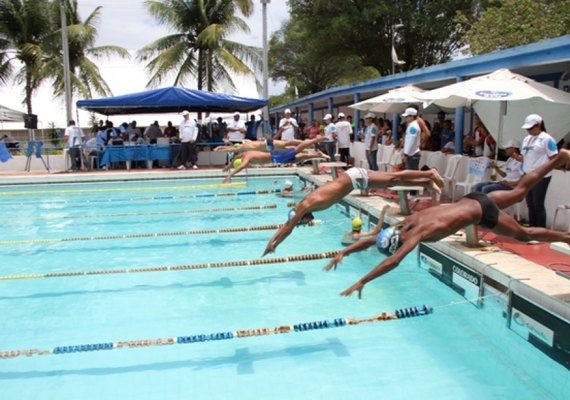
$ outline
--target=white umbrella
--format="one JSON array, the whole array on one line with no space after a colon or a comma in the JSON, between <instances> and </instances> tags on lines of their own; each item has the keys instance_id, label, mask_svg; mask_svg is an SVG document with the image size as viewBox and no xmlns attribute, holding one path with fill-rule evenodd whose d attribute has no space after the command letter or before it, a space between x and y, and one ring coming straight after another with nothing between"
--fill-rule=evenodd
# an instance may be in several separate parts
<instances>
[{"instance_id":1,"label":"white umbrella","mask_svg":"<svg viewBox=\"0 0 570 400\"><path fill-rule=\"evenodd\" d=\"M364 111L382 113L403 113L406 108L411 104L418 104L421 110L427 113L442 111L451 112L448 108L444 109L435 105L429 106L425 109L422 107L424 102L415 96L425 91L422 89L413 85L409 85L391 90L384 94L353 104L348 107Z\"/></svg>"},{"instance_id":2,"label":"white umbrella","mask_svg":"<svg viewBox=\"0 0 570 400\"><path fill-rule=\"evenodd\" d=\"M473 107L489 131L497 140L500 145L511 139L519 139L525 135L521 129L525 116L532 113L540 114L543 118L548 131L557 141L563 138L570 130L570 94L550 86L535 81L524 76L513 73L507 69L500 69L493 73L418 94L416 98L445 107Z\"/></svg>"}]
</instances>

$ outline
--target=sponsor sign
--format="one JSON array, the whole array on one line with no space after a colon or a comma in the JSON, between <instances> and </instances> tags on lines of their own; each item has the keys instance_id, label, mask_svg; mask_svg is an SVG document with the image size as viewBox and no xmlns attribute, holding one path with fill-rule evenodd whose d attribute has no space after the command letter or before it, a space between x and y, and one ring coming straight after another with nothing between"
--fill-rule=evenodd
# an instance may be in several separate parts
<instances>
[{"instance_id":1,"label":"sponsor sign","mask_svg":"<svg viewBox=\"0 0 570 400\"><path fill-rule=\"evenodd\" d=\"M550 347L553 347L554 332L542 324L515 308L513 307L511 317L511 329L526 340L530 340L530 335L532 335Z\"/></svg>"},{"instance_id":2,"label":"sponsor sign","mask_svg":"<svg viewBox=\"0 0 570 400\"><path fill-rule=\"evenodd\" d=\"M512 93L507 91L486 90L482 90L480 91L476 91L475 94L476 96L487 99L497 99L509 97L513 94Z\"/></svg>"}]
</instances>

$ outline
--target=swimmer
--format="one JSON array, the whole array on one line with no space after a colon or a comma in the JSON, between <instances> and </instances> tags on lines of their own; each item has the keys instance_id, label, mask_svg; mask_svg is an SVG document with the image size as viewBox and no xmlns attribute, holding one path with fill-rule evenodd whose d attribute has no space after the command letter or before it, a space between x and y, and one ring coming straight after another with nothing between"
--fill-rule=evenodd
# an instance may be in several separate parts
<instances>
[{"instance_id":1,"label":"swimmer","mask_svg":"<svg viewBox=\"0 0 570 400\"><path fill-rule=\"evenodd\" d=\"M341 243L344 245L349 245L355 242L360 239L365 238L372 237L376 237L383 228L384 220L386 214L390 208L390 205L385 205L382 210L379 217L378 222L375 228L371 231L361 232L362 224L362 220L358 217L354 218L352 222L352 231L345 234ZM330 266L328 269L324 269L326 270L330 269Z\"/></svg>"},{"instance_id":2,"label":"swimmer","mask_svg":"<svg viewBox=\"0 0 570 400\"><path fill-rule=\"evenodd\" d=\"M368 248L375 244L380 252L388 257L357 282L341 293L342 296L349 296L356 291L360 299L364 285L397 267L403 258L421 242L436 242L471 224L475 224L491 230L501 235L510 237L523 242L534 240L545 242L564 242L570 246L570 232L561 232L539 227L523 227L511 216L502 210L523 200L530 189L554 168L559 167L570 161L570 150L561 150L557 156L532 172L525 175L511 191L496 191L486 194L474 192L468 194L454 203L442 206L435 206L418 212L405 218L402 222L381 231L376 238L362 239L344 249L333 258L325 268L327 270L341 262L344 256Z\"/></svg>"},{"instance_id":3,"label":"swimmer","mask_svg":"<svg viewBox=\"0 0 570 400\"><path fill-rule=\"evenodd\" d=\"M325 210L355 190L361 190L371 188L384 188L394 186L421 186L435 193L441 193L444 182L436 170L421 171L411 170L405 170L397 172L387 172L371 171L361 168L351 168L345 172L341 173L338 178L325 184L303 198L296 208L296 220L286 223L277 231L268 244L263 255L273 252L278 245L290 235L298 220L307 212Z\"/></svg>"},{"instance_id":4,"label":"swimmer","mask_svg":"<svg viewBox=\"0 0 570 400\"><path fill-rule=\"evenodd\" d=\"M293 184L291 181L287 180L285 183L284 188L280 190L280 191L279 195L283 197L292 197L294 193L293 192Z\"/></svg>"}]
</instances>

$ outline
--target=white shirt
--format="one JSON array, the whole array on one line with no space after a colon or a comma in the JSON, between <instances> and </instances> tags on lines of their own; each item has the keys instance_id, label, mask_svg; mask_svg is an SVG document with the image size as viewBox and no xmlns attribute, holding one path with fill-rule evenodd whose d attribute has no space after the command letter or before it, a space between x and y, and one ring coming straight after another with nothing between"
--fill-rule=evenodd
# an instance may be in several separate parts
<instances>
[{"instance_id":1,"label":"white shirt","mask_svg":"<svg viewBox=\"0 0 570 400\"><path fill-rule=\"evenodd\" d=\"M372 140L377 136L378 132L378 127L374 124L373 124L366 126L364 143L365 145L365 149L373 151L378 149L378 145L377 140Z\"/></svg>"},{"instance_id":2,"label":"white shirt","mask_svg":"<svg viewBox=\"0 0 570 400\"><path fill-rule=\"evenodd\" d=\"M65 130L64 136L67 137L68 143L68 147L72 147L81 145L84 134L81 128L73 125L68 127Z\"/></svg>"},{"instance_id":3,"label":"white shirt","mask_svg":"<svg viewBox=\"0 0 570 400\"><path fill-rule=\"evenodd\" d=\"M336 123L336 131L338 143L338 148L350 148L350 136L353 132L351 124L348 121L344 120Z\"/></svg>"},{"instance_id":4,"label":"white shirt","mask_svg":"<svg viewBox=\"0 0 570 400\"><path fill-rule=\"evenodd\" d=\"M232 121L227 124L228 139L232 142L243 142L243 141L245 137L245 124L243 121L239 120L232 119ZM240 129L238 130L232 131L229 129ZM244 132L240 132L239 130L244 130Z\"/></svg>"},{"instance_id":5,"label":"white shirt","mask_svg":"<svg viewBox=\"0 0 570 400\"><path fill-rule=\"evenodd\" d=\"M334 135L336 131L336 126L335 124L331 122L324 128L324 134L326 143L327 142L334 142L335 140Z\"/></svg>"},{"instance_id":6,"label":"white shirt","mask_svg":"<svg viewBox=\"0 0 570 400\"><path fill-rule=\"evenodd\" d=\"M179 131L180 139L182 143L188 143L186 142L196 141L198 134L198 128L196 122L193 120L187 119L183 119L179 127Z\"/></svg>"},{"instance_id":7,"label":"white shirt","mask_svg":"<svg viewBox=\"0 0 570 400\"><path fill-rule=\"evenodd\" d=\"M505 164L506 175L503 179L509 182L516 182L521 179L523 174L522 167L522 162L516 160L512 157L509 157Z\"/></svg>"},{"instance_id":8,"label":"white shirt","mask_svg":"<svg viewBox=\"0 0 570 400\"><path fill-rule=\"evenodd\" d=\"M418 123L415 119L407 125L403 151L404 155L412 156L416 155L420 150L419 148L420 144L420 135L421 131Z\"/></svg>"},{"instance_id":9,"label":"white shirt","mask_svg":"<svg viewBox=\"0 0 570 400\"><path fill-rule=\"evenodd\" d=\"M523 156L523 171L526 173L532 172L542 165L548 162L550 157L558 153L556 142L554 140L547 132L542 132L535 136L531 135L527 135L523 141L521 152ZM552 172L544 176L547 177L551 176Z\"/></svg>"},{"instance_id":10,"label":"white shirt","mask_svg":"<svg viewBox=\"0 0 570 400\"><path fill-rule=\"evenodd\" d=\"M284 127L282 126L287 126L287 128L282 131L281 136L281 140L282 140L286 141L295 139L295 129L298 128L298 124L295 118L290 117L288 118L282 118L279 123L279 128Z\"/></svg>"}]
</instances>

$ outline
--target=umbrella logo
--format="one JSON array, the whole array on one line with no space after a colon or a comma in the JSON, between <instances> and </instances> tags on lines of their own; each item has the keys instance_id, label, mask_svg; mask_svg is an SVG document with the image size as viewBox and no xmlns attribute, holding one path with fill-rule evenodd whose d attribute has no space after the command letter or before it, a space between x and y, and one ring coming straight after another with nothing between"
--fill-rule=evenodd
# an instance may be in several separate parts
<instances>
[{"instance_id":1,"label":"umbrella logo","mask_svg":"<svg viewBox=\"0 0 570 400\"><path fill-rule=\"evenodd\" d=\"M484 90L482 91L476 91L475 94L476 95L482 98L491 99L503 98L511 96L513 94L510 92L504 91Z\"/></svg>"},{"instance_id":2,"label":"umbrella logo","mask_svg":"<svg viewBox=\"0 0 570 400\"><path fill-rule=\"evenodd\" d=\"M387 103L401 103L406 102L406 99L404 98L393 97L391 98L386 98L382 100L382 102Z\"/></svg>"}]
</instances>

